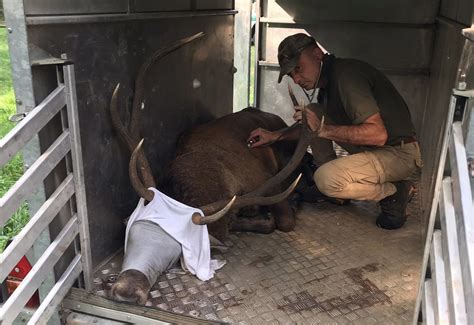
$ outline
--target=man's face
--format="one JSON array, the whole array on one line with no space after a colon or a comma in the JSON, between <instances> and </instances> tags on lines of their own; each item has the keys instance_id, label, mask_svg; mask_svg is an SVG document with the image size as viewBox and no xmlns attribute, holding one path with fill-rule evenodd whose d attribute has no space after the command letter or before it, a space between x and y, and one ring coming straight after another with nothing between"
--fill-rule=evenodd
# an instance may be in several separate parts
<instances>
[{"instance_id":1,"label":"man's face","mask_svg":"<svg viewBox=\"0 0 474 325\"><path fill-rule=\"evenodd\" d=\"M299 58L298 64L289 74L295 83L299 85L306 90L310 90L315 88L317 86L316 83L319 79L321 65L321 61L322 57L319 53L321 51L317 48L312 49L305 49L301 54Z\"/></svg>"}]
</instances>

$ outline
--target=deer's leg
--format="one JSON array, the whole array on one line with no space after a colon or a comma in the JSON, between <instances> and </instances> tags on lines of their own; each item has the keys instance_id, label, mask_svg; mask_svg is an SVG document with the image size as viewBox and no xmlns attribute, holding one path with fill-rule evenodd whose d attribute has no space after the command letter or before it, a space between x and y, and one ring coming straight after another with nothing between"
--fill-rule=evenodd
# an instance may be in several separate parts
<instances>
[{"instance_id":1,"label":"deer's leg","mask_svg":"<svg viewBox=\"0 0 474 325\"><path fill-rule=\"evenodd\" d=\"M274 217L275 221L276 229L286 232L292 231L295 227L296 221L294 212L290 205L288 199L280 202L269 207L270 211Z\"/></svg>"},{"instance_id":2,"label":"deer's leg","mask_svg":"<svg viewBox=\"0 0 474 325\"><path fill-rule=\"evenodd\" d=\"M267 234L273 232L275 229L275 221L272 215L267 213L254 214L250 216L241 214L232 220L230 227L230 231L251 232Z\"/></svg>"}]
</instances>

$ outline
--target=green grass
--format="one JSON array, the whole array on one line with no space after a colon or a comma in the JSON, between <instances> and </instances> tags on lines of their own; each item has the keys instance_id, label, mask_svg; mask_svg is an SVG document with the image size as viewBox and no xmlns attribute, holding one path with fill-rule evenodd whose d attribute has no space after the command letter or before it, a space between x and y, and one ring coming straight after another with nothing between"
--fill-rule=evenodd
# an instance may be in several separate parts
<instances>
[{"instance_id":1,"label":"green grass","mask_svg":"<svg viewBox=\"0 0 474 325\"><path fill-rule=\"evenodd\" d=\"M8 120L9 116L15 114L15 100L12 85L10 61L9 57L6 32L6 28L0 28L0 138L3 138L15 125ZM29 215L27 204L25 202L3 227L0 227L0 252L2 252L8 240L20 231L28 221ZM6 165L0 169L0 198L4 195L19 178L23 173L23 164L22 157L19 153Z\"/></svg>"}]
</instances>

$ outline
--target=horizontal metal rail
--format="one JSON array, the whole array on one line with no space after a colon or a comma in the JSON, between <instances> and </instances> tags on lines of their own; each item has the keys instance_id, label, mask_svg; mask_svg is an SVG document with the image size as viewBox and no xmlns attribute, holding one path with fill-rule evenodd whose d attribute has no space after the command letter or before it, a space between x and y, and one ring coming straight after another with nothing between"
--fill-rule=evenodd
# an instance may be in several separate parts
<instances>
[{"instance_id":1,"label":"horizontal metal rail","mask_svg":"<svg viewBox=\"0 0 474 325\"><path fill-rule=\"evenodd\" d=\"M70 264L61 277L53 287L41 304L35 312L28 323L30 325L40 325L47 324L49 319L55 311L57 305L59 305L68 292L79 275L82 272L81 255L76 255L72 262Z\"/></svg>"},{"instance_id":2,"label":"horizontal metal rail","mask_svg":"<svg viewBox=\"0 0 474 325\"><path fill-rule=\"evenodd\" d=\"M15 265L27 252L41 233L50 223L74 193L74 188L73 175L70 174L29 221L27 224L6 248L0 256L0 282L3 282Z\"/></svg>"},{"instance_id":3,"label":"horizontal metal rail","mask_svg":"<svg viewBox=\"0 0 474 325\"><path fill-rule=\"evenodd\" d=\"M160 325L173 324L167 322L151 319L149 317L145 316L138 315L119 310L114 310L82 302L78 304L66 298L63 303L65 308L97 316L125 322L134 324L149 325Z\"/></svg>"},{"instance_id":4,"label":"horizontal metal rail","mask_svg":"<svg viewBox=\"0 0 474 325\"><path fill-rule=\"evenodd\" d=\"M343 24L358 25L367 25L372 27L393 28L425 29L434 29L435 25L431 23L424 24L418 23L406 23L374 21L347 20L332 20L322 19L304 20L288 18L282 18L260 17L260 22L270 24L293 25L305 25L324 24L339 25Z\"/></svg>"},{"instance_id":5,"label":"horizontal metal rail","mask_svg":"<svg viewBox=\"0 0 474 325\"><path fill-rule=\"evenodd\" d=\"M30 112L26 116L23 120L18 123L4 138L0 140L0 168L2 167L38 133L59 111L66 104L65 97L64 85L59 85L52 93Z\"/></svg>"},{"instance_id":6,"label":"horizontal metal rail","mask_svg":"<svg viewBox=\"0 0 474 325\"><path fill-rule=\"evenodd\" d=\"M383 67L377 66L377 69L388 75L398 75L402 76L413 75L418 75L429 76L430 74L430 69L428 68L393 68ZM259 60L258 63L259 66L267 67L272 68L279 68L279 64L276 62L263 60Z\"/></svg>"},{"instance_id":7,"label":"horizontal metal rail","mask_svg":"<svg viewBox=\"0 0 474 325\"><path fill-rule=\"evenodd\" d=\"M21 177L14 185L0 200L0 226L4 225L15 211L19 208L22 202L34 191L36 186L45 179L70 150L71 146L69 136L69 131L65 130L58 138Z\"/></svg>"},{"instance_id":8,"label":"horizontal metal rail","mask_svg":"<svg viewBox=\"0 0 474 325\"><path fill-rule=\"evenodd\" d=\"M49 273L53 271L54 266L70 245L79 232L79 224L76 216L73 216L40 258L25 278L8 299L0 310L0 323L5 322L7 325L13 322L23 307L33 294L39 287Z\"/></svg>"},{"instance_id":9,"label":"horizontal metal rail","mask_svg":"<svg viewBox=\"0 0 474 325\"><path fill-rule=\"evenodd\" d=\"M45 16L34 16L26 17L26 22L28 26L37 25L67 24L100 23L105 23L126 21L147 20L178 18L205 17L229 15L234 15L238 12L234 10L203 10L201 11L183 11L165 12L143 13L94 14L82 15L67 15Z\"/></svg>"}]
</instances>

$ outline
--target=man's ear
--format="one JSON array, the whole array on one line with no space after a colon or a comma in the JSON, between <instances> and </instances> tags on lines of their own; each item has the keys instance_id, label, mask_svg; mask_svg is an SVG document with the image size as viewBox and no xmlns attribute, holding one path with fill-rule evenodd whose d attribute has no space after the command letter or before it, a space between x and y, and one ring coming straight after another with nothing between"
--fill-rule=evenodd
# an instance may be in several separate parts
<instances>
[{"instance_id":1,"label":"man's ear","mask_svg":"<svg viewBox=\"0 0 474 325\"><path fill-rule=\"evenodd\" d=\"M315 46L312 51L315 58L319 60L322 60L324 56L324 53L323 52L319 47Z\"/></svg>"}]
</instances>

